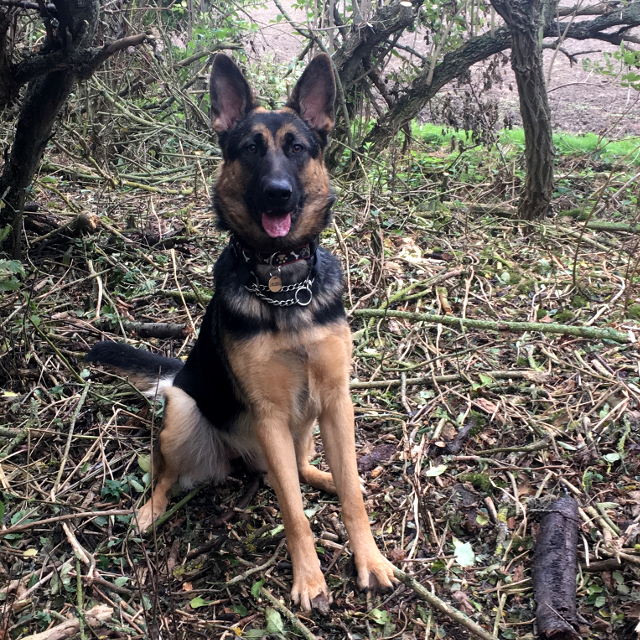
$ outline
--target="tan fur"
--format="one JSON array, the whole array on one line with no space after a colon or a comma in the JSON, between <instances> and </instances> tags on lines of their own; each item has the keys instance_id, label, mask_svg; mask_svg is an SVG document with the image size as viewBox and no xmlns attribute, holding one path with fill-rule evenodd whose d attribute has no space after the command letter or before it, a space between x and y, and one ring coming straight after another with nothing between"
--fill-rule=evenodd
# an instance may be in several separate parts
<instances>
[{"instance_id":1,"label":"tan fur","mask_svg":"<svg viewBox=\"0 0 640 640\"><path fill-rule=\"evenodd\" d=\"M327 327L315 328L296 334L261 334L255 339L227 345L227 354L233 370L252 409L254 426L281 509L294 568L294 599L321 608L320 601L330 597L319 568L308 523L303 513L300 491L293 464L297 466L299 479L331 492L336 490L343 504L344 518L354 549L361 587L378 586L389 587L393 578L393 567L379 552L373 539L362 497L356 463L353 409L348 387L351 350L350 332L346 323L341 322ZM324 474L308 463L309 440L316 415L320 417L320 428L327 458L332 474ZM309 396L305 407L297 407L296 400L304 384L308 384Z\"/></svg>"},{"instance_id":2,"label":"tan fur","mask_svg":"<svg viewBox=\"0 0 640 640\"><path fill-rule=\"evenodd\" d=\"M276 134L275 144L282 147L285 143L287 134L292 134L295 136L299 136L299 132L296 126L290 123L288 123L279 128Z\"/></svg>"}]
</instances>

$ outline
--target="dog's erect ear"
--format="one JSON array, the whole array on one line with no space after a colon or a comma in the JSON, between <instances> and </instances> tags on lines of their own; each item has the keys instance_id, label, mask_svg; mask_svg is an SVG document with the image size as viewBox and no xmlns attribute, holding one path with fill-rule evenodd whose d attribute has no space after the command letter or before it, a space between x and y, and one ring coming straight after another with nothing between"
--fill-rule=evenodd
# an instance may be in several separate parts
<instances>
[{"instance_id":1,"label":"dog's erect ear","mask_svg":"<svg viewBox=\"0 0 640 640\"><path fill-rule=\"evenodd\" d=\"M314 129L326 135L330 132L334 125L334 105L336 89L334 75L330 58L325 54L320 54L313 59L302 74L294 89L291 97L286 106L293 109Z\"/></svg>"},{"instance_id":2,"label":"dog's erect ear","mask_svg":"<svg viewBox=\"0 0 640 640\"><path fill-rule=\"evenodd\" d=\"M235 124L246 116L256 105L252 92L241 71L231 59L224 54L219 53L214 57L210 79L210 97L212 125L217 134L232 129Z\"/></svg>"}]
</instances>

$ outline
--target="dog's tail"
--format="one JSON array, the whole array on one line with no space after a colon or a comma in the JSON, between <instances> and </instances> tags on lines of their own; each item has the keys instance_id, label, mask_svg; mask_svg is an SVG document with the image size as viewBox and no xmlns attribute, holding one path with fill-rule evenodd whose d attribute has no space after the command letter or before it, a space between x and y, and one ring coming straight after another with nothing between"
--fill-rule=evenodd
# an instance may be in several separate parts
<instances>
[{"instance_id":1,"label":"dog's tail","mask_svg":"<svg viewBox=\"0 0 640 640\"><path fill-rule=\"evenodd\" d=\"M85 357L86 361L105 365L117 373L126 377L142 392L149 396L164 395L165 390L172 385L175 377L185 364L181 360L168 358L120 343L103 341L94 345Z\"/></svg>"}]
</instances>

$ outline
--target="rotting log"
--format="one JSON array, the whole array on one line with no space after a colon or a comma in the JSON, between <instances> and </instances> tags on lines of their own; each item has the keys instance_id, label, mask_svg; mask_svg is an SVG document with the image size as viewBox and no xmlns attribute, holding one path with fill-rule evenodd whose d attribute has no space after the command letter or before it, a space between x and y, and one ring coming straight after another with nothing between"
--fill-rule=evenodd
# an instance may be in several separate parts
<instances>
[{"instance_id":1,"label":"rotting log","mask_svg":"<svg viewBox=\"0 0 640 640\"><path fill-rule=\"evenodd\" d=\"M543 637L559 640L578 640L580 636L578 630L578 617L576 603L577 548L579 518L577 501L570 497L563 497L550 504L544 511L540 523L538 535L535 544L535 553L533 561L533 580L534 598L537 604L536 617L539 634Z\"/></svg>"},{"instance_id":2,"label":"rotting log","mask_svg":"<svg viewBox=\"0 0 640 640\"><path fill-rule=\"evenodd\" d=\"M122 321L123 327L127 330L135 333L142 338L157 338L164 339L181 337L185 337L188 332L187 325L180 323L146 322ZM108 330L110 327L110 322L102 320L96 323L96 327L102 330Z\"/></svg>"}]
</instances>

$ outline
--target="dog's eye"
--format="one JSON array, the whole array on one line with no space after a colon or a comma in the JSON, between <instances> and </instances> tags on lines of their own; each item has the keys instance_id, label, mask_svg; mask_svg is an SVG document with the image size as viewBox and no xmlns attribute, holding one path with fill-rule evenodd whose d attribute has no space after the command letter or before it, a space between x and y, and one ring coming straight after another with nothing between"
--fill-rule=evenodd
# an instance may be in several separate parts
<instances>
[{"instance_id":1,"label":"dog's eye","mask_svg":"<svg viewBox=\"0 0 640 640\"><path fill-rule=\"evenodd\" d=\"M258 150L257 145L252 143L246 146L246 149L248 153L255 154L257 151Z\"/></svg>"},{"instance_id":2,"label":"dog's eye","mask_svg":"<svg viewBox=\"0 0 640 640\"><path fill-rule=\"evenodd\" d=\"M304 146L298 143L292 145L292 149L293 153L297 154L303 151L304 150Z\"/></svg>"}]
</instances>

